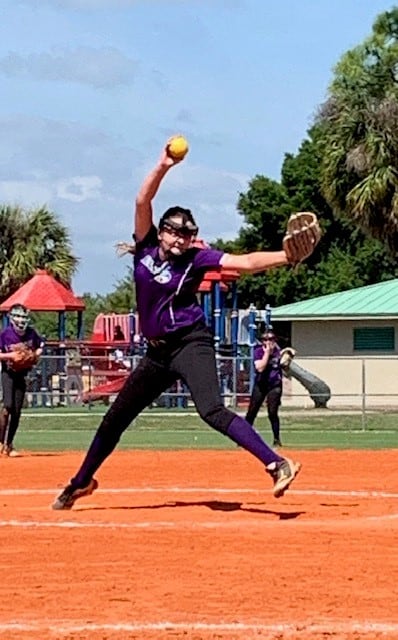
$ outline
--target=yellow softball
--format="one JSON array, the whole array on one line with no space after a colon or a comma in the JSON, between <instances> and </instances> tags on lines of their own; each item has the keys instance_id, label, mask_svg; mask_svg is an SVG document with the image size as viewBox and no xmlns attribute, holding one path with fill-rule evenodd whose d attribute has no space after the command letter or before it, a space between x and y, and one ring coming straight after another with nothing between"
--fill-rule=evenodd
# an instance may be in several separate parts
<instances>
[{"instance_id":1,"label":"yellow softball","mask_svg":"<svg viewBox=\"0 0 398 640\"><path fill-rule=\"evenodd\" d=\"M170 139L167 145L167 152L173 159L178 160L182 160L188 152L189 148L187 140L181 135L177 135L170 138Z\"/></svg>"}]
</instances>

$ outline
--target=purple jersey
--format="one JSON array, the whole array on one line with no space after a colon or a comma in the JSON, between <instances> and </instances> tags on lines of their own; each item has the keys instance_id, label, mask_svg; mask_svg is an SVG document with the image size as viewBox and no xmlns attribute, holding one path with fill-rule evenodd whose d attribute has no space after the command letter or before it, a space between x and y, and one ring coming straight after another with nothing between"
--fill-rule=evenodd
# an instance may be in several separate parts
<instances>
[{"instance_id":1,"label":"purple jersey","mask_svg":"<svg viewBox=\"0 0 398 640\"><path fill-rule=\"evenodd\" d=\"M272 352L269 357L267 365L263 372L256 372L256 382L263 384L270 388L282 385L282 372L280 364L281 351L277 344L275 345ZM254 348L254 353L253 357L254 361L262 359L264 355L264 348L260 345Z\"/></svg>"},{"instance_id":2,"label":"purple jersey","mask_svg":"<svg viewBox=\"0 0 398 640\"><path fill-rule=\"evenodd\" d=\"M0 351L4 353L12 351L19 347L24 346L29 348L35 350L44 346L44 339L31 327L27 328L23 335L18 334L10 324L0 334ZM6 361L2 361L2 366L5 371L8 367Z\"/></svg>"},{"instance_id":3,"label":"purple jersey","mask_svg":"<svg viewBox=\"0 0 398 640\"><path fill-rule=\"evenodd\" d=\"M146 237L136 245L136 251L134 259L134 275L136 286L137 307L142 333L148 339L161 338L181 328L189 326L201 320L205 320L203 312L197 298L196 293L206 271L214 269L220 269L220 261L225 252L219 250L191 248L177 258L169 261L162 261L159 256L159 245L156 228L152 227Z\"/></svg>"}]
</instances>

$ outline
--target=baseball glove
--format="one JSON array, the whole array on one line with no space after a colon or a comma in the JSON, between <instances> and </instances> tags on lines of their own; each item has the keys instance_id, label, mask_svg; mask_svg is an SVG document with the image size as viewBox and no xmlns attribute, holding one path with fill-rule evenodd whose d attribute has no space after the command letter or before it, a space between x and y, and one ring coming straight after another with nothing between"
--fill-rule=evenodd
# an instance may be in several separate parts
<instances>
[{"instance_id":1,"label":"baseball glove","mask_svg":"<svg viewBox=\"0 0 398 640\"><path fill-rule=\"evenodd\" d=\"M32 368L38 361L38 357L33 350L27 347L20 347L15 350L15 357L13 358L11 368L15 371L19 371L28 370Z\"/></svg>"},{"instance_id":2,"label":"baseball glove","mask_svg":"<svg viewBox=\"0 0 398 640\"><path fill-rule=\"evenodd\" d=\"M312 254L321 237L321 230L316 214L309 212L300 212L291 215L288 221L286 233L283 239L283 248L287 256L289 263L294 266L300 263Z\"/></svg>"}]
</instances>

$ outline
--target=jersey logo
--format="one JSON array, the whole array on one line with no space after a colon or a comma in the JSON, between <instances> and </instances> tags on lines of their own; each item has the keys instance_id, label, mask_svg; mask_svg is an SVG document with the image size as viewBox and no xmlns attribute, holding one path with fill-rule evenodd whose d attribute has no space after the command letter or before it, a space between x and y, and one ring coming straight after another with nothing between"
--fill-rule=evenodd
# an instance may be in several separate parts
<instances>
[{"instance_id":1,"label":"jersey logo","mask_svg":"<svg viewBox=\"0 0 398 640\"><path fill-rule=\"evenodd\" d=\"M172 275L169 263L167 262L162 263L160 266L156 265L152 256L146 255L140 262L144 265L153 276L155 281L161 284L166 284L172 279Z\"/></svg>"}]
</instances>

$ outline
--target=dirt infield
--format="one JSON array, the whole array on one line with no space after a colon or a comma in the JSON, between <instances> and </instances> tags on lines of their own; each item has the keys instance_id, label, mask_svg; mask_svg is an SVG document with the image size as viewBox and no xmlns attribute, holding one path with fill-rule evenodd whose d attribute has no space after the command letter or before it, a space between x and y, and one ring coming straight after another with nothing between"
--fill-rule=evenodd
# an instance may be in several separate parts
<instances>
[{"instance_id":1,"label":"dirt infield","mask_svg":"<svg viewBox=\"0 0 398 640\"><path fill-rule=\"evenodd\" d=\"M290 491L277 501L270 492L271 482L258 463L242 450L232 451L116 452L97 474L101 489L68 512L53 512L48 506L79 465L83 453L41 454L26 453L18 459L0 458L1 489L0 640L224 640L269 639L350 640L398 637L398 451L338 451L300 452L294 456L303 462L303 469Z\"/></svg>"}]
</instances>

